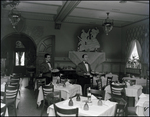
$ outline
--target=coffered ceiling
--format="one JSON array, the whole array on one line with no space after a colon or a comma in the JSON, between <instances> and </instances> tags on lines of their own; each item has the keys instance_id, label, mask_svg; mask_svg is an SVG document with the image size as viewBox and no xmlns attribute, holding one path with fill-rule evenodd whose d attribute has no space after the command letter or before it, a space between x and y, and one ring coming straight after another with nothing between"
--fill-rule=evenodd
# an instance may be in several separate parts
<instances>
[{"instance_id":1,"label":"coffered ceiling","mask_svg":"<svg viewBox=\"0 0 150 117\"><path fill-rule=\"evenodd\" d=\"M20 11L23 18L34 20L47 20L52 22L61 23L76 23L89 24L93 24L102 25L104 19L106 19L107 15L106 13L109 12L109 18L114 20L114 26L118 27L122 27L142 20L149 19L149 1L122 1L124 2L116 1L27 1L23 0L25 1L20 1L19 5L16 7L18 11ZM11 9L9 5L6 5L6 7L3 7L3 4L8 3L8 0L6 1L1 3L1 18L8 18L8 13L10 9Z\"/></svg>"}]
</instances>

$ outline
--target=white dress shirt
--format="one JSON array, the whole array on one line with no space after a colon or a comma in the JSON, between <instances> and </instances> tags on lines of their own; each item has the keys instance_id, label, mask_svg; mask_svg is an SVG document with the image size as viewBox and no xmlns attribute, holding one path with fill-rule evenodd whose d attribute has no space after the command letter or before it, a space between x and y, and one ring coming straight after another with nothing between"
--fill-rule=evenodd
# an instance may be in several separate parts
<instances>
[{"instance_id":1,"label":"white dress shirt","mask_svg":"<svg viewBox=\"0 0 150 117\"><path fill-rule=\"evenodd\" d=\"M86 66L87 72L89 72L89 68L88 64L84 62L85 66Z\"/></svg>"}]
</instances>

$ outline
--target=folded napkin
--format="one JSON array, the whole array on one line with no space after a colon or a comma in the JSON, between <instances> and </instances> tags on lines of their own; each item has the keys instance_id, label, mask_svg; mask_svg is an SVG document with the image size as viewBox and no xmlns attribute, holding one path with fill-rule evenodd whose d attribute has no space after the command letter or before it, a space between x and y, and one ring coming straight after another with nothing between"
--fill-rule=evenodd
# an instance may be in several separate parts
<instances>
[{"instance_id":1,"label":"folded napkin","mask_svg":"<svg viewBox=\"0 0 150 117\"><path fill-rule=\"evenodd\" d=\"M143 92L139 97L140 98L147 97Z\"/></svg>"},{"instance_id":2,"label":"folded napkin","mask_svg":"<svg viewBox=\"0 0 150 117\"><path fill-rule=\"evenodd\" d=\"M93 95L91 95L91 100L96 99L98 99Z\"/></svg>"},{"instance_id":3,"label":"folded napkin","mask_svg":"<svg viewBox=\"0 0 150 117\"><path fill-rule=\"evenodd\" d=\"M3 103L1 103L1 108L2 108L7 105Z\"/></svg>"},{"instance_id":4,"label":"folded napkin","mask_svg":"<svg viewBox=\"0 0 150 117\"><path fill-rule=\"evenodd\" d=\"M66 84L67 86L71 84L67 81L65 84Z\"/></svg>"}]
</instances>

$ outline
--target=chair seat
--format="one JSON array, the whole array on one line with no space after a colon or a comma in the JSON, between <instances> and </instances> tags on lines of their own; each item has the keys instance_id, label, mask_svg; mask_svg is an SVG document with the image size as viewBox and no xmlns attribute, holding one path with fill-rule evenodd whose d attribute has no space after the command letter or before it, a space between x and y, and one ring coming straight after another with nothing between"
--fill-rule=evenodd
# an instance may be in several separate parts
<instances>
[{"instance_id":1,"label":"chair seat","mask_svg":"<svg viewBox=\"0 0 150 117\"><path fill-rule=\"evenodd\" d=\"M6 103L5 101L6 105L7 106L8 106L14 103L15 101L15 99L6 99Z\"/></svg>"}]
</instances>

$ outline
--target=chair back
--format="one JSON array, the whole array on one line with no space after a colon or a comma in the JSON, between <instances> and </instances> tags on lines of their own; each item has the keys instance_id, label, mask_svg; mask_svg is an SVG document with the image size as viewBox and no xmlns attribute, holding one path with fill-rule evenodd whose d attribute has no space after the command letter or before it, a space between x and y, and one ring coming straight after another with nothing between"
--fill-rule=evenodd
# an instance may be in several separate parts
<instances>
[{"instance_id":1,"label":"chair back","mask_svg":"<svg viewBox=\"0 0 150 117\"><path fill-rule=\"evenodd\" d=\"M45 86L46 84L46 78L39 78L41 79L37 79L37 88L39 88L41 86Z\"/></svg>"},{"instance_id":2,"label":"chair back","mask_svg":"<svg viewBox=\"0 0 150 117\"><path fill-rule=\"evenodd\" d=\"M59 117L63 116L61 117L66 116L76 116L77 117L78 115L78 108L69 109L65 109L61 108L54 104L53 104L55 112L55 116Z\"/></svg>"},{"instance_id":3,"label":"chair back","mask_svg":"<svg viewBox=\"0 0 150 117\"><path fill-rule=\"evenodd\" d=\"M136 84L136 80L130 80L130 84L131 86Z\"/></svg>"},{"instance_id":4,"label":"chair back","mask_svg":"<svg viewBox=\"0 0 150 117\"><path fill-rule=\"evenodd\" d=\"M68 79L69 81L69 83L74 84L78 83L77 82L77 79Z\"/></svg>"},{"instance_id":5,"label":"chair back","mask_svg":"<svg viewBox=\"0 0 150 117\"><path fill-rule=\"evenodd\" d=\"M100 77L98 80L96 80L98 90L102 90L102 81Z\"/></svg>"},{"instance_id":6,"label":"chair back","mask_svg":"<svg viewBox=\"0 0 150 117\"><path fill-rule=\"evenodd\" d=\"M107 84L105 85L110 85L112 81L113 76L111 77L107 77Z\"/></svg>"},{"instance_id":7,"label":"chair back","mask_svg":"<svg viewBox=\"0 0 150 117\"><path fill-rule=\"evenodd\" d=\"M62 101L61 100L61 91L59 90L57 91L55 91L50 93L46 95L46 96L47 101L48 99L49 105L55 103Z\"/></svg>"},{"instance_id":8,"label":"chair back","mask_svg":"<svg viewBox=\"0 0 150 117\"><path fill-rule=\"evenodd\" d=\"M149 116L149 101L145 101L143 105L144 109L144 113L143 111L144 116Z\"/></svg>"},{"instance_id":9,"label":"chair back","mask_svg":"<svg viewBox=\"0 0 150 117\"><path fill-rule=\"evenodd\" d=\"M111 90L111 94L112 98L125 98L125 85L120 85L112 84L111 82L110 86Z\"/></svg>"},{"instance_id":10,"label":"chair back","mask_svg":"<svg viewBox=\"0 0 150 117\"><path fill-rule=\"evenodd\" d=\"M13 86L18 86L19 88L20 83L19 85L20 81L21 80L14 80L12 78L9 82L10 85Z\"/></svg>"},{"instance_id":11,"label":"chair back","mask_svg":"<svg viewBox=\"0 0 150 117\"><path fill-rule=\"evenodd\" d=\"M54 92L54 86L55 85L51 84L48 86L44 85L46 86L42 86L43 94L43 95L45 98L47 94Z\"/></svg>"},{"instance_id":12,"label":"chair back","mask_svg":"<svg viewBox=\"0 0 150 117\"><path fill-rule=\"evenodd\" d=\"M105 99L104 95L105 97L105 92L106 91L102 90L91 89L91 94L92 94L98 98L98 97L102 97L102 101L103 100ZM87 88L87 90L88 90L88 89Z\"/></svg>"},{"instance_id":13,"label":"chair back","mask_svg":"<svg viewBox=\"0 0 150 117\"><path fill-rule=\"evenodd\" d=\"M18 93L19 88L17 87L19 86L14 86L6 84L5 87L5 91L4 98L6 102L6 99L15 99L15 101Z\"/></svg>"}]
</instances>

